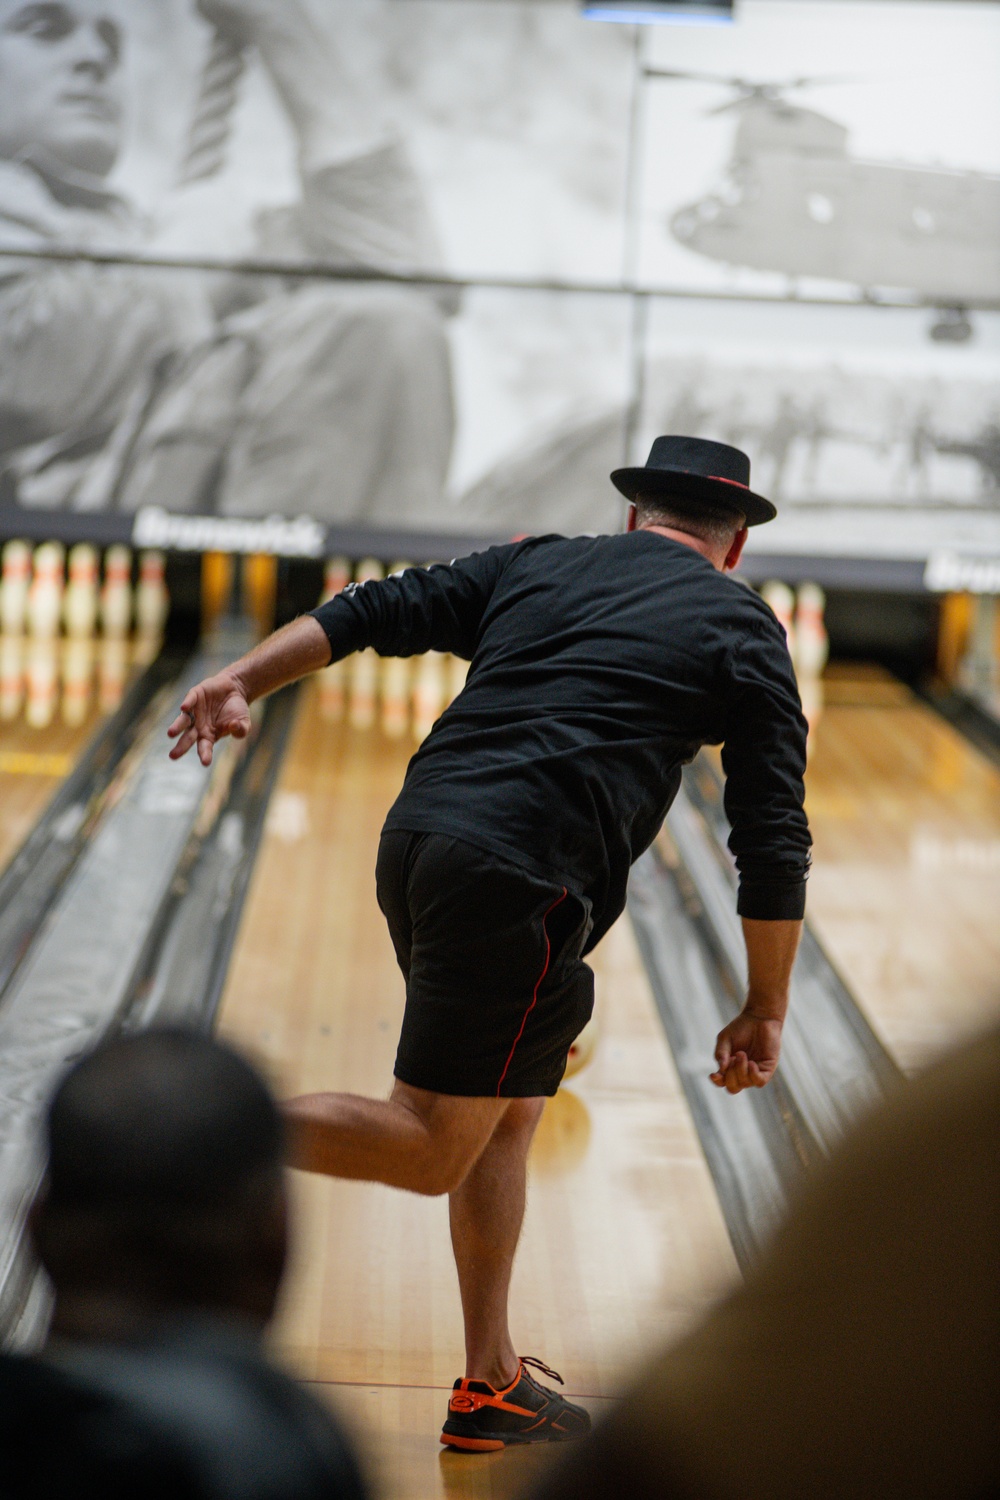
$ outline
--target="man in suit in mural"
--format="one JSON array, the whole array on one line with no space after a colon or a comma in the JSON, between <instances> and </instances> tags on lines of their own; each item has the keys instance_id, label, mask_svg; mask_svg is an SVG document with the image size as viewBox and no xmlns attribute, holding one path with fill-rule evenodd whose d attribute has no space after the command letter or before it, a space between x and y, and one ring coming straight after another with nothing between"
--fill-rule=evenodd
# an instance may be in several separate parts
<instances>
[{"instance_id":1,"label":"man in suit in mural","mask_svg":"<svg viewBox=\"0 0 1000 1500\"><path fill-rule=\"evenodd\" d=\"M0 0L0 247L28 254L0 256L0 480L5 497L33 506L133 510L146 503L228 514L310 513L322 519L427 520L439 505L453 436L450 367L440 302L416 288L370 283L213 276L31 258L31 252L93 248L139 250L150 236L139 215L108 184L122 145L123 59L129 12L111 0ZM252 48L269 75L296 139L300 182L299 202L259 217L257 250L263 255L388 269L441 264L426 206L401 143L376 117L370 91L354 76L330 34L319 34L302 0L198 0L198 10L234 48Z\"/></svg>"}]
</instances>

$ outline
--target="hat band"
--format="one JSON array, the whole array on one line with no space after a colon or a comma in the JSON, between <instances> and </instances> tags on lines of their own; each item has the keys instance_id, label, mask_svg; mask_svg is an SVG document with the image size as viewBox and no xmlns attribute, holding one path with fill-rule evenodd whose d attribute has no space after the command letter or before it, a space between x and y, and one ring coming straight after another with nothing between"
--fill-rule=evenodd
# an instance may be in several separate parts
<instances>
[{"instance_id":1,"label":"hat band","mask_svg":"<svg viewBox=\"0 0 1000 1500\"><path fill-rule=\"evenodd\" d=\"M749 486L739 481L721 476L709 475L707 477L715 481L725 483L748 491Z\"/></svg>"}]
</instances>

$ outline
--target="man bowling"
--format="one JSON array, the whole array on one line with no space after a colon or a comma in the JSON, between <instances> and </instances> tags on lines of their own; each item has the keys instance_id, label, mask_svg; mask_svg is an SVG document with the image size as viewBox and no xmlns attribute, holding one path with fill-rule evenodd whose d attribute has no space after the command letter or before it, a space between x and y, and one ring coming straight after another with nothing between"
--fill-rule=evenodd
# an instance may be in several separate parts
<instances>
[{"instance_id":1,"label":"man bowling","mask_svg":"<svg viewBox=\"0 0 1000 1500\"><path fill-rule=\"evenodd\" d=\"M525 1207L526 1156L546 1098L558 1090L569 1047L592 1013L594 978L584 959L624 909L629 866L654 839L680 785L681 769L705 743L721 743L749 978L746 1005L718 1037L712 1081L732 1094L768 1083L777 1065L792 966L800 935L811 840L802 804L806 730L783 632L764 601L728 575L737 564L750 527L774 518L774 506L750 490L750 461L735 448L699 439L661 436L644 467L616 470L611 479L631 503L626 534L590 537L534 537L438 566L355 586L273 634L244 658L190 690L170 731L175 759L195 746L207 766L218 738L248 733L250 702L364 647L390 657L445 650L471 661L467 685L414 756L382 832L376 871L377 893L406 982L406 1003L391 1095L384 1101L335 1092L301 1097L285 1105L294 1167L450 1197L450 1226L465 1323L466 1371L453 1388L441 1442L470 1451L579 1436L589 1427L588 1414L536 1379L539 1362L518 1357L508 1326L508 1288Z\"/></svg>"}]
</instances>

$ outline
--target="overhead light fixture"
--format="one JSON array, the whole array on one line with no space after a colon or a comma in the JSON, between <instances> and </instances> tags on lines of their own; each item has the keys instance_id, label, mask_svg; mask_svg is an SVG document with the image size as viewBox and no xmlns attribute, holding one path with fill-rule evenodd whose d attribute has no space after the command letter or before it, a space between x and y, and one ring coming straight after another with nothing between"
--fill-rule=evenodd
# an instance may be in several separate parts
<instances>
[{"instance_id":1,"label":"overhead light fixture","mask_svg":"<svg viewBox=\"0 0 1000 1500\"><path fill-rule=\"evenodd\" d=\"M734 0L581 0L581 9L584 16L590 19L631 24L731 24L734 19Z\"/></svg>"}]
</instances>

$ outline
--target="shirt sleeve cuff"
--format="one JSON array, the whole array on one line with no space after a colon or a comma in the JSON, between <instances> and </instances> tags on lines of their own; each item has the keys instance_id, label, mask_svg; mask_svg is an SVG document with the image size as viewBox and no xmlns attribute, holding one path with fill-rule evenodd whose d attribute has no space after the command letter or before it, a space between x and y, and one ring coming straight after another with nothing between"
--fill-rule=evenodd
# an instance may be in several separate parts
<instances>
[{"instance_id":1,"label":"shirt sleeve cuff","mask_svg":"<svg viewBox=\"0 0 1000 1500\"><path fill-rule=\"evenodd\" d=\"M806 881L802 880L791 882L786 880L758 881L740 886L736 911L741 916L756 920L802 920L805 912Z\"/></svg>"},{"instance_id":2,"label":"shirt sleeve cuff","mask_svg":"<svg viewBox=\"0 0 1000 1500\"><path fill-rule=\"evenodd\" d=\"M331 647L331 662L340 660L366 644L360 638L363 632L353 611L345 605L347 601L338 596L308 612L323 628Z\"/></svg>"}]
</instances>

